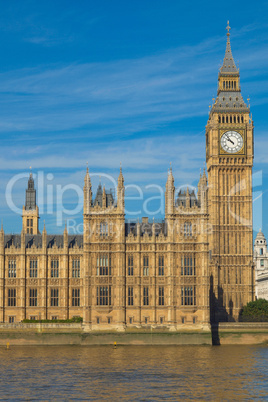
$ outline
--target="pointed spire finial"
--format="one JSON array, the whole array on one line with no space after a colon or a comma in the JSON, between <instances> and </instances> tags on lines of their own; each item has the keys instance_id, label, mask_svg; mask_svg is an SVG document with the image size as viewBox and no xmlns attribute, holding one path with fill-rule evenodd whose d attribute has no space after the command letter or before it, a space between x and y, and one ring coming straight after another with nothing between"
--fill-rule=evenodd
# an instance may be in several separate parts
<instances>
[{"instance_id":1,"label":"pointed spire finial","mask_svg":"<svg viewBox=\"0 0 268 402\"><path fill-rule=\"evenodd\" d=\"M86 165L87 165L86 172L89 173L88 161L87 160Z\"/></svg>"},{"instance_id":2,"label":"pointed spire finial","mask_svg":"<svg viewBox=\"0 0 268 402\"><path fill-rule=\"evenodd\" d=\"M170 162L170 173L172 173L172 162Z\"/></svg>"},{"instance_id":3,"label":"pointed spire finial","mask_svg":"<svg viewBox=\"0 0 268 402\"><path fill-rule=\"evenodd\" d=\"M204 161L203 172L203 176L206 176L206 165Z\"/></svg>"},{"instance_id":4,"label":"pointed spire finial","mask_svg":"<svg viewBox=\"0 0 268 402\"><path fill-rule=\"evenodd\" d=\"M229 24L229 19L227 22L227 28L226 26L227 33L228 38L230 36L230 32L229 32L231 28Z\"/></svg>"},{"instance_id":5,"label":"pointed spire finial","mask_svg":"<svg viewBox=\"0 0 268 402\"><path fill-rule=\"evenodd\" d=\"M68 233L67 228L67 222L65 219L65 223L64 234L66 235Z\"/></svg>"}]
</instances>

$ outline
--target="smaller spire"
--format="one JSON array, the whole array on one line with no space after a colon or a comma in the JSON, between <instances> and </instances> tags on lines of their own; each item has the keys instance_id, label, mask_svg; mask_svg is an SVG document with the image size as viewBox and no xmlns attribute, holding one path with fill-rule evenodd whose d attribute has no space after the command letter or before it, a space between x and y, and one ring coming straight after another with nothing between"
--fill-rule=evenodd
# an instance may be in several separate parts
<instances>
[{"instance_id":1,"label":"smaller spire","mask_svg":"<svg viewBox=\"0 0 268 402\"><path fill-rule=\"evenodd\" d=\"M102 207L105 208L106 208L106 196L105 185L103 186L102 199Z\"/></svg>"},{"instance_id":2,"label":"smaller spire","mask_svg":"<svg viewBox=\"0 0 268 402\"><path fill-rule=\"evenodd\" d=\"M203 178L206 178L206 169L205 164L204 162L203 173Z\"/></svg>"},{"instance_id":3,"label":"smaller spire","mask_svg":"<svg viewBox=\"0 0 268 402\"><path fill-rule=\"evenodd\" d=\"M120 161L120 172L118 178L118 185L119 187L123 187L124 185L124 179L122 171L122 165Z\"/></svg>"},{"instance_id":4,"label":"smaller spire","mask_svg":"<svg viewBox=\"0 0 268 402\"><path fill-rule=\"evenodd\" d=\"M45 220L44 220L43 233L44 234L48 233L46 231Z\"/></svg>"},{"instance_id":5,"label":"smaller spire","mask_svg":"<svg viewBox=\"0 0 268 402\"><path fill-rule=\"evenodd\" d=\"M64 245L65 248L68 247L68 237L67 224L65 219L65 226L63 235Z\"/></svg>"}]
</instances>

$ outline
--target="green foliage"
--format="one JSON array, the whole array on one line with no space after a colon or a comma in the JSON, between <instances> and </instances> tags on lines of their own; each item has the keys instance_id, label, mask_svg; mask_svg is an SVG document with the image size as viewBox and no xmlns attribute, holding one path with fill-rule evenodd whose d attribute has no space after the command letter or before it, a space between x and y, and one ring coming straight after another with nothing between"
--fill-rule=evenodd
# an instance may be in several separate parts
<instances>
[{"instance_id":1,"label":"green foliage","mask_svg":"<svg viewBox=\"0 0 268 402\"><path fill-rule=\"evenodd\" d=\"M32 320L28 319L22 320L22 323L82 323L84 318L77 316L70 319L64 320L58 320L60 319L54 320Z\"/></svg>"},{"instance_id":2,"label":"green foliage","mask_svg":"<svg viewBox=\"0 0 268 402\"><path fill-rule=\"evenodd\" d=\"M262 299L258 299L258 300L250 302L242 309L240 316L240 321L249 322L267 322L268 320L268 300Z\"/></svg>"}]
</instances>

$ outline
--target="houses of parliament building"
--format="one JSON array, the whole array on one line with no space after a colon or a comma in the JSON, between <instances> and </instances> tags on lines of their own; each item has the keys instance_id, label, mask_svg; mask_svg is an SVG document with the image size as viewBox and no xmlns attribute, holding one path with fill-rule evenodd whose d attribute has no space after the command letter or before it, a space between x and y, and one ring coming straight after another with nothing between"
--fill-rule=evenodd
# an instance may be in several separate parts
<instances>
[{"instance_id":1,"label":"houses of parliament building","mask_svg":"<svg viewBox=\"0 0 268 402\"><path fill-rule=\"evenodd\" d=\"M219 71L217 96L210 110L206 128L206 170L200 174L197 194L187 189L176 194L172 169L168 173L165 191L165 218L162 223L150 222L144 217L141 222L125 223L124 179L122 169L119 173L116 198L100 184L94 197L88 168L84 178L83 235L69 235L66 227L62 235L48 234L45 228L39 233L38 221L39 217L34 180L30 173L22 217L22 232L14 235L5 234L2 226L0 233L0 322L11 323L26 319L39 320L69 319L80 315L89 330L108 329L123 331L127 328L162 327L177 330L186 325L195 328L208 325L211 321L238 321L240 309L254 298L254 284L252 208L253 124L248 106L241 95L240 74L232 56L228 23L226 49L223 63Z\"/></svg>"}]
</instances>

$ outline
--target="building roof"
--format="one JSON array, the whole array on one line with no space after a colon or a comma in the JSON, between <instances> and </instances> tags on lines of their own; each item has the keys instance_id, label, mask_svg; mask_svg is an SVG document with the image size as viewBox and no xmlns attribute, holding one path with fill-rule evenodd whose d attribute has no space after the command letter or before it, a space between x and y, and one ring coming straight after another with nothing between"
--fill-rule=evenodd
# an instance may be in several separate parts
<instances>
[{"instance_id":1,"label":"building roof","mask_svg":"<svg viewBox=\"0 0 268 402\"><path fill-rule=\"evenodd\" d=\"M42 248L43 244L42 239L43 239L41 234L34 235L26 234L25 237L25 248L31 248L34 244L38 248ZM10 248L13 244L17 248L21 248L21 235L15 234L16 235L10 234L6 234L4 240L5 248ZM64 240L64 235L56 235L50 234L52 235L47 235L47 241L46 248L52 248L55 244L59 248L63 248ZM73 248L77 244L78 247L81 248L83 247L83 235L68 235L68 248Z\"/></svg>"},{"instance_id":2,"label":"building roof","mask_svg":"<svg viewBox=\"0 0 268 402\"><path fill-rule=\"evenodd\" d=\"M244 101L240 91L229 91L225 90L227 91L220 91L214 104L212 108L214 112L228 112L232 111L233 113L236 112L249 112L249 108Z\"/></svg>"}]
</instances>

